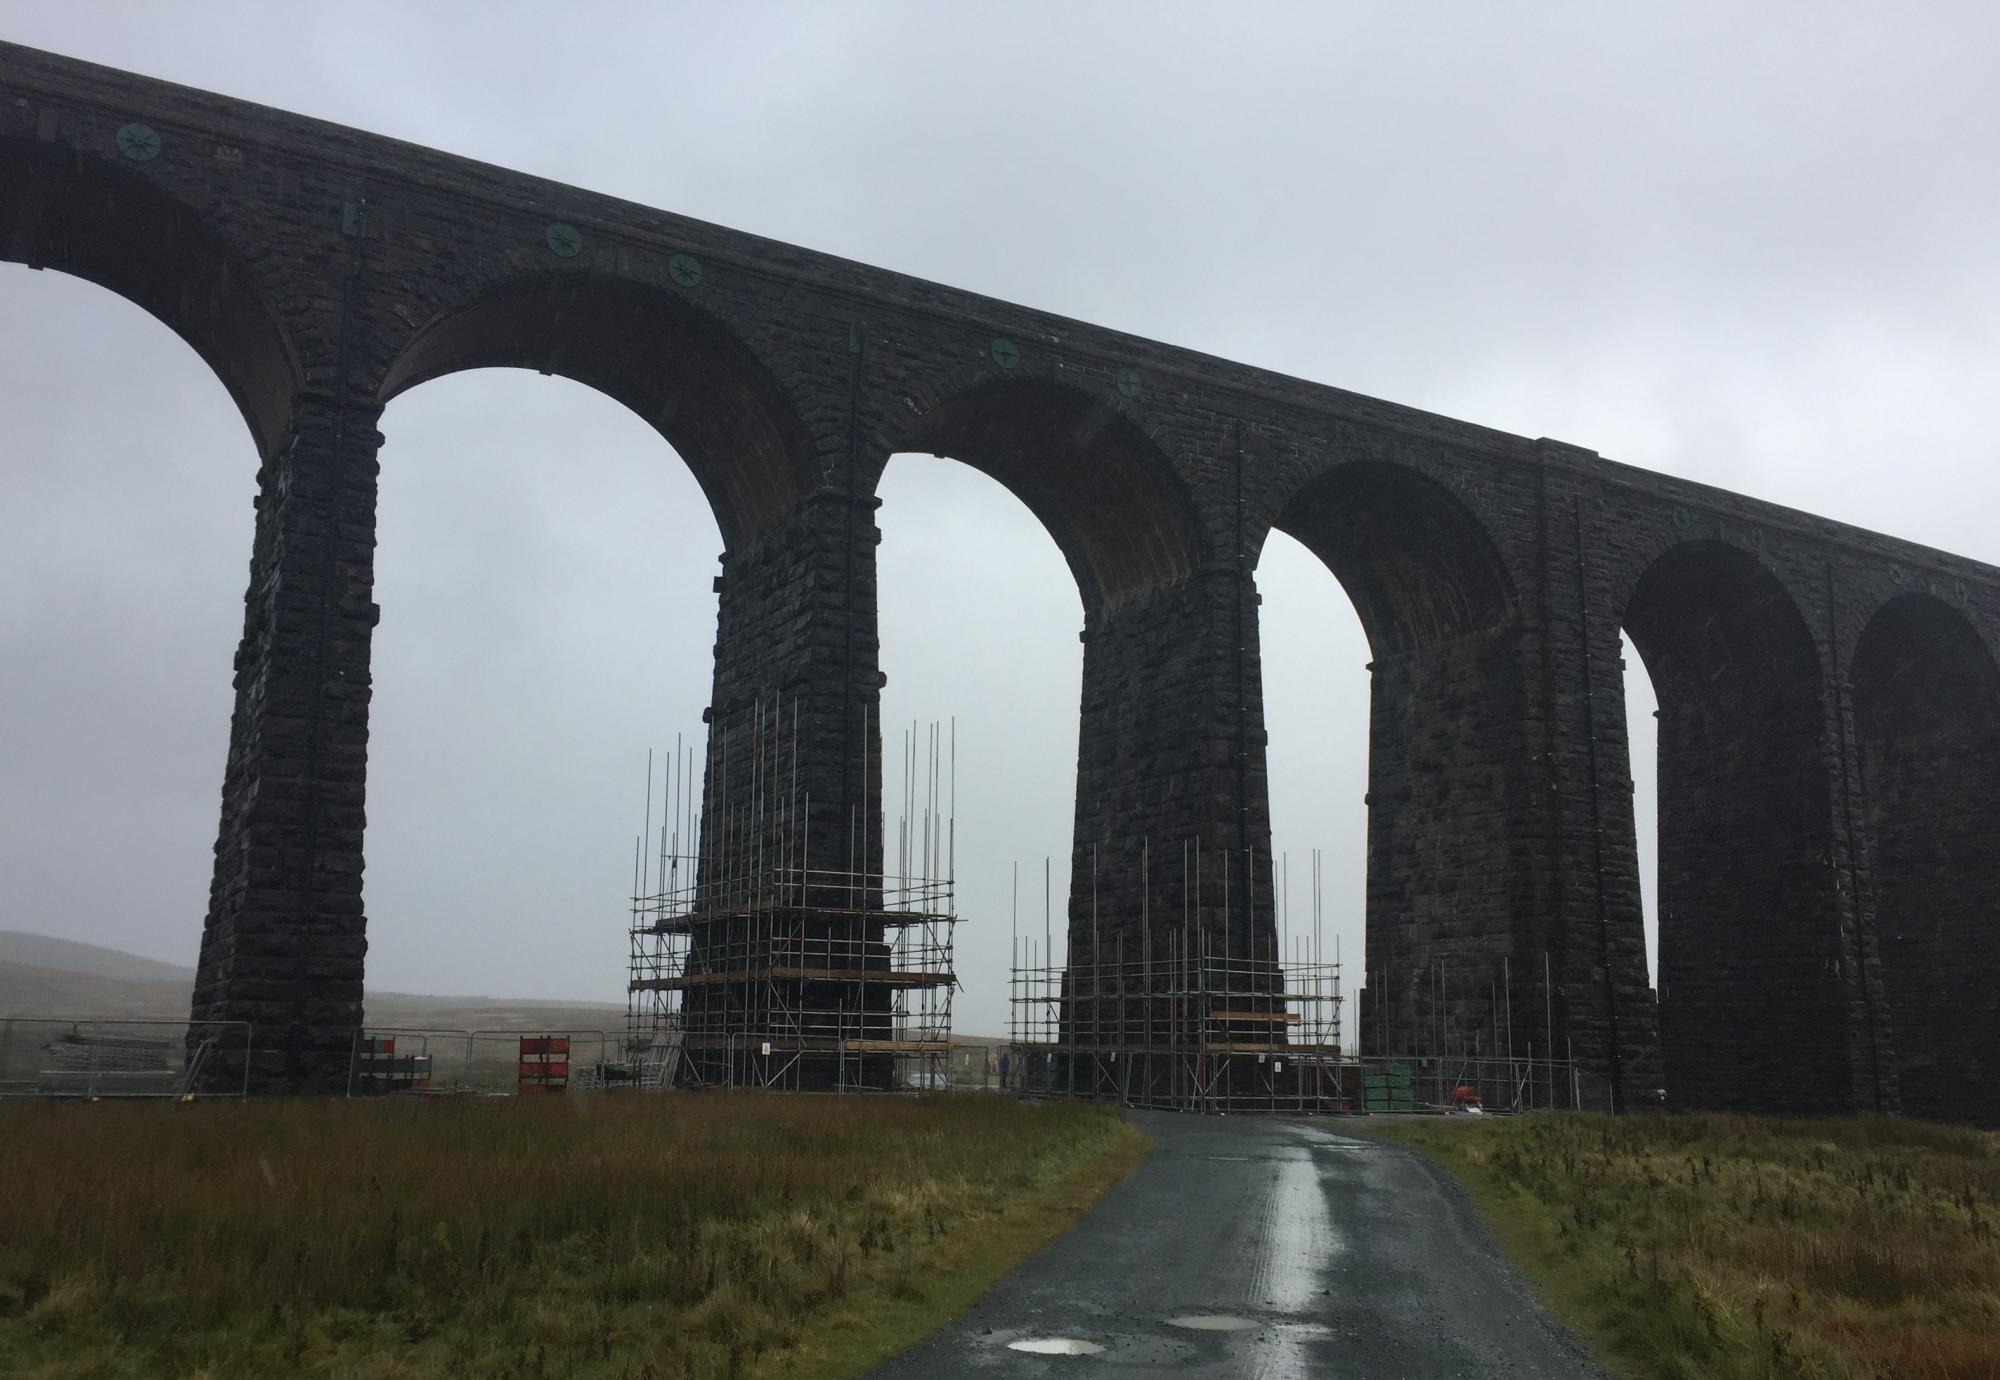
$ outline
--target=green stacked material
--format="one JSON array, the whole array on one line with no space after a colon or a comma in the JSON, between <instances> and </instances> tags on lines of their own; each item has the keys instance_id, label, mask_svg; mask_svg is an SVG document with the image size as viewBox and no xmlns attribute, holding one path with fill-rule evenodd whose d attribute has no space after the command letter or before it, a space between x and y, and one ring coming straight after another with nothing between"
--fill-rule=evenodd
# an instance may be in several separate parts
<instances>
[{"instance_id":1,"label":"green stacked material","mask_svg":"<svg viewBox=\"0 0 2000 1380\"><path fill-rule=\"evenodd\" d=\"M1369 1112L1413 1112L1415 1108L1413 1073L1407 1064L1391 1064L1378 1069L1365 1070L1363 1077L1364 1109Z\"/></svg>"}]
</instances>

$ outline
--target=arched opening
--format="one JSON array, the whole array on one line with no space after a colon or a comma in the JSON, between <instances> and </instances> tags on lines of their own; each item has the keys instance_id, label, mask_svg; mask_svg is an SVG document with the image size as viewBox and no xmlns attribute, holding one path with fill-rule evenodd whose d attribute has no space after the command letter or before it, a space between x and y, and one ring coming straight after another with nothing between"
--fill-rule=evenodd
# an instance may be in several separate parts
<instances>
[{"instance_id":1,"label":"arched opening","mask_svg":"<svg viewBox=\"0 0 2000 1380\"><path fill-rule=\"evenodd\" d=\"M151 313L188 343L219 379L251 428L259 454L268 454L286 429L299 376L293 354L246 267L203 223L199 214L131 175L69 146L0 139L0 258L56 270L94 282ZM131 380L117 380L112 387L129 388Z\"/></svg>"},{"instance_id":2,"label":"arched opening","mask_svg":"<svg viewBox=\"0 0 2000 1380\"><path fill-rule=\"evenodd\" d=\"M8 703L30 722L35 701L71 731L13 736L23 759L4 772L9 787L34 792L13 843L37 842L13 877L56 871L35 924L71 932L88 923L106 941L194 957L200 921L217 816L215 782L227 742L229 655L244 627L242 604L256 468L285 432L299 375L291 350L247 268L189 209L122 167L70 146L0 139L0 258L94 282L109 294L64 286L56 274L12 280L9 347L33 352L10 363L9 380L27 400L10 413L10 452L38 492L6 509L30 527L4 540L14 589L35 594L8 626ZM161 349L111 295L123 298L165 323L194 352ZM71 745L60 762L41 755L63 741ZM225 395L252 433L247 443L227 404Z\"/></svg>"},{"instance_id":3,"label":"arched opening","mask_svg":"<svg viewBox=\"0 0 2000 1380\"><path fill-rule=\"evenodd\" d=\"M1355 462L1334 468L1300 491L1275 523L1319 557L1347 590L1378 659L1459 640L1502 625L1512 617L1514 598L1504 560L1477 518L1443 486L1410 470L1382 462Z\"/></svg>"},{"instance_id":4,"label":"arched opening","mask_svg":"<svg viewBox=\"0 0 2000 1380\"><path fill-rule=\"evenodd\" d=\"M767 534L796 515L808 483L810 439L789 398L750 348L713 317L665 288L585 274L536 275L485 290L428 321L383 372L379 396L392 401L408 390L442 399L433 409L393 401L384 418L380 644L376 704L391 736L407 735L412 764L388 768L379 735L374 759L402 800L426 819L501 818L547 842L497 865L485 895L524 936L505 961L546 989L553 980L615 994L625 938L603 919L629 825L630 792L607 788L613 780L635 780L643 747L672 748L674 732L697 769L690 803L742 799L752 783L749 756L704 748L755 734L773 695L766 662L798 659L771 638L756 574L737 578ZM499 631L536 629L541 644L503 637L465 652L488 669L442 699L499 683L504 695L479 695L444 728L439 701L399 725L394 680L401 655L418 677L436 657L422 634L398 649L395 630L398 558L416 582L435 577L426 562L455 538L411 533L409 554L397 550L397 486L405 470L439 503L487 525L486 540L458 551L461 580L487 596ZM469 873L479 841L462 834L454 867L371 828L372 896L411 915L438 907L437 895ZM448 962L479 907L465 908L443 939L434 924L395 928L378 905L375 944L411 942L433 972ZM499 370L530 370L564 380L555 408L518 411L521 387L504 388ZM564 914L590 915L592 942L569 945L561 965L541 961L526 936L570 933ZM408 415L452 458L443 467L404 456L394 433ZM704 886L735 873L743 859L703 840ZM491 753L496 740L537 756L510 772ZM442 793L477 809L465 816L431 812L428 797ZM576 876L602 874L607 889L594 904L576 891ZM461 632L469 620L455 603L433 616ZM429 762L449 743L458 765L440 773ZM718 815L717 839L741 837L728 815ZM487 451L511 457L505 470L486 464Z\"/></svg>"},{"instance_id":5,"label":"arched opening","mask_svg":"<svg viewBox=\"0 0 2000 1380\"><path fill-rule=\"evenodd\" d=\"M1528 869L1511 856L1504 820L1520 808L1520 766L1511 750L1526 723L1527 703L1515 624L1515 594L1504 559L1477 517L1442 485L1402 466L1364 460L1335 467L1305 487L1283 510L1276 525L1331 571L1345 591L1369 648L1364 942L1354 954L1343 949L1344 967L1365 977L1365 998L1352 1013L1360 1046L1377 1054L1498 1056L1509 1048L1509 1001L1503 959L1534 912L1524 890ZM1295 767L1282 719L1270 735L1275 837L1292 831L1275 809L1292 794L1278 786ZM1337 894L1351 894L1352 876L1330 881ZM1269 627L1262 636L1266 668L1273 666ZM1335 856L1352 860L1355 852L1335 844Z\"/></svg>"},{"instance_id":6,"label":"arched opening","mask_svg":"<svg viewBox=\"0 0 2000 1380\"><path fill-rule=\"evenodd\" d=\"M425 326L387 370L379 392L385 401L416 384L445 374L487 367L522 368L573 379L619 402L662 435L686 461L708 499L726 543L733 548L794 508L809 483L810 445L804 425L774 379L747 347L719 322L670 292L632 281L565 274L510 282L444 312Z\"/></svg>"},{"instance_id":7,"label":"arched opening","mask_svg":"<svg viewBox=\"0 0 2000 1380\"><path fill-rule=\"evenodd\" d=\"M217 789L229 741L232 659L242 631L245 570L252 542L258 454L240 411L205 359L118 295L60 273L0 270L0 375L7 380L6 458L0 470L0 761L0 874L7 878L6 927L109 946L193 968L202 931L217 827ZM187 990L162 992L156 1015L185 1019ZM0 201L22 194L12 170L0 169ZM72 1003L44 987L43 1011ZM103 995L93 987L75 999L94 1007Z\"/></svg>"},{"instance_id":8,"label":"arched opening","mask_svg":"<svg viewBox=\"0 0 2000 1380\"><path fill-rule=\"evenodd\" d=\"M1366 951L1370 657L1367 635L1351 602L1319 557L1287 533L1273 532L1263 544L1256 572L1269 802L1281 953L1292 963L1339 962L1345 1006L1340 1034L1344 1048L1375 1054L1381 1037L1366 1030L1356 999L1369 973ZM1314 853L1319 855L1318 885L1315 890Z\"/></svg>"},{"instance_id":9,"label":"arched opening","mask_svg":"<svg viewBox=\"0 0 2000 1380\"><path fill-rule=\"evenodd\" d=\"M1813 1110L1847 1105L1849 1067L1842 1016L1835 884L1828 867L1831 814L1817 650L1797 606L1775 576L1748 552L1706 539L1677 545L1655 561L1638 580L1622 621L1658 696L1658 984L1666 1088L1673 1105L1743 1109Z\"/></svg>"},{"instance_id":10,"label":"arched opening","mask_svg":"<svg viewBox=\"0 0 2000 1380\"><path fill-rule=\"evenodd\" d=\"M1854 719L1862 767L1866 838L1873 883L1876 935L1894 1034L1903 1109L1913 1115L2000 1125L2000 846L1995 843L1993 808L2000 795L2000 673L1989 650L1962 615L1934 595L1909 593L1888 601L1870 618L1855 649L1852 675Z\"/></svg>"},{"instance_id":11,"label":"arched opening","mask_svg":"<svg viewBox=\"0 0 2000 1380\"><path fill-rule=\"evenodd\" d=\"M1648 981L1656 986L1659 967L1658 850L1659 835L1658 698L1644 662L1628 636L1621 632L1620 648L1637 872Z\"/></svg>"},{"instance_id":12,"label":"arched opening","mask_svg":"<svg viewBox=\"0 0 2000 1380\"><path fill-rule=\"evenodd\" d=\"M1020 962L1044 962L1045 920L1060 957L1068 926L1082 645L1076 637L1083 617L1076 582L1038 518L1001 483L969 466L906 453L892 458L880 483L879 623L885 686L881 698L887 837L894 842L906 731L946 716L956 723L956 881L959 912L976 921L958 930L956 966L962 985L953 1010L953 1029L969 1038L1009 1034L1008 981L1014 932L1037 947Z\"/></svg>"},{"instance_id":13,"label":"arched opening","mask_svg":"<svg viewBox=\"0 0 2000 1380\"><path fill-rule=\"evenodd\" d=\"M1000 750L1013 756L1011 788L1049 812L1005 825L1022 855L1020 960L1044 969L1049 996L1069 992L1073 1004L1038 1007L1042 1036L1057 1038L1087 1019L1100 1037L1114 1027L1108 972L1127 955L1136 965L1156 924L1148 848L1178 849L1196 828L1185 817L1202 745L1186 732L1156 743L1182 678L1208 674L1208 662L1187 652L1190 575L1198 565L1199 524L1174 468L1144 431L1105 397L1038 378L984 380L931 405L895 449L953 458L1006 488L1046 532L1070 567L1068 598L1044 572L1034 576L1032 626L1008 630L993 644L1017 679L1025 666L1013 646L1037 648L1032 683L1046 687L1045 720L1031 726L1011 704L995 714L1018 725ZM996 920L1014 910L1011 859L1003 851L986 861ZM966 936L998 959L985 982L1005 975L1004 925L994 923L989 940ZM1081 692L1058 710L1065 683L1076 688L1077 610L1081 604ZM885 609L901 597L884 582ZM1039 861L1054 854L1046 883ZM956 615L963 621L969 605L956 599ZM1042 924L1045 885L1051 914ZM1057 1061L1039 1066L1053 1077ZM1065 1083L1078 1070L1064 1064Z\"/></svg>"},{"instance_id":14,"label":"arched opening","mask_svg":"<svg viewBox=\"0 0 2000 1380\"><path fill-rule=\"evenodd\" d=\"M710 695L717 610L713 579L722 539L699 484L640 416L571 380L484 369L437 379L398 398L383 412L378 535L368 811L369 990L623 1003L627 940L620 923L648 747L671 752L678 730L698 736Z\"/></svg>"},{"instance_id":15,"label":"arched opening","mask_svg":"<svg viewBox=\"0 0 2000 1380\"><path fill-rule=\"evenodd\" d=\"M930 409L898 449L959 457L1004 485L1040 520L1069 562L1087 612L1113 606L1184 578L1194 566L1197 524L1172 468L1148 437L1108 402L1077 389L1031 378L978 384Z\"/></svg>"}]
</instances>

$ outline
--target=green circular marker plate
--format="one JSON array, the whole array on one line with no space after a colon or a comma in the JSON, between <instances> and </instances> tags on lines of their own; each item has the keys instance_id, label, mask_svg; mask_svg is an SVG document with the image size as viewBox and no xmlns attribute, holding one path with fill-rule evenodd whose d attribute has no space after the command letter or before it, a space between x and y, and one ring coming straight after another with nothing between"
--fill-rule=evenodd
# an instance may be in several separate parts
<instances>
[{"instance_id":1,"label":"green circular marker plate","mask_svg":"<svg viewBox=\"0 0 2000 1380\"><path fill-rule=\"evenodd\" d=\"M151 161L158 156L162 149L162 139L148 124L134 122L124 125L117 131L116 142L119 149L129 160L141 162Z\"/></svg>"},{"instance_id":2,"label":"green circular marker plate","mask_svg":"<svg viewBox=\"0 0 2000 1380\"><path fill-rule=\"evenodd\" d=\"M1137 398L1143 390L1143 384L1140 375L1136 370L1128 368L1118 371L1114 377L1114 382L1118 392L1126 398Z\"/></svg>"},{"instance_id":3,"label":"green circular marker plate","mask_svg":"<svg viewBox=\"0 0 2000 1380\"><path fill-rule=\"evenodd\" d=\"M1685 509L1676 508L1672 515L1672 520L1676 528L1686 532L1694 526L1694 517Z\"/></svg>"},{"instance_id":4,"label":"green circular marker plate","mask_svg":"<svg viewBox=\"0 0 2000 1380\"><path fill-rule=\"evenodd\" d=\"M993 339L990 346L991 357L1002 368L1011 369L1017 366L1021 357L1019 347L1010 339L1002 337Z\"/></svg>"},{"instance_id":5,"label":"green circular marker plate","mask_svg":"<svg viewBox=\"0 0 2000 1380\"><path fill-rule=\"evenodd\" d=\"M685 288L691 288L699 285L703 279L703 268L699 260L689 254L677 253L669 258L667 265L669 275L676 284Z\"/></svg>"},{"instance_id":6,"label":"green circular marker plate","mask_svg":"<svg viewBox=\"0 0 2000 1380\"><path fill-rule=\"evenodd\" d=\"M545 237L548 248L559 257L571 258L580 253L584 243L582 233L574 225L563 222L554 222L547 227Z\"/></svg>"}]
</instances>

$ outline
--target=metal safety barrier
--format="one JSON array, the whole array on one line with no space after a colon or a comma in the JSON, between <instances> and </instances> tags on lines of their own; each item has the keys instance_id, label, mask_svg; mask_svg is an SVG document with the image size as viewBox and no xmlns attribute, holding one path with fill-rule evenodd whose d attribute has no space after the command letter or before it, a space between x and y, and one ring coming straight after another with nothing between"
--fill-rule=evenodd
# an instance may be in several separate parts
<instances>
[{"instance_id":1,"label":"metal safety barrier","mask_svg":"<svg viewBox=\"0 0 2000 1380\"><path fill-rule=\"evenodd\" d=\"M625 1076L626 1063L617 1053L624 1036L599 1029L551 1028L481 1029L369 1026L358 1029L351 1044L346 1091L349 1098L392 1096L504 1096L530 1089L543 1092L615 1087L639 1079Z\"/></svg>"},{"instance_id":2,"label":"metal safety barrier","mask_svg":"<svg viewBox=\"0 0 2000 1380\"><path fill-rule=\"evenodd\" d=\"M0 1015L0 1097L93 1100L151 1098L244 1097L248 1092L254 1029L250 1022L169 1020L107 1016L26 1015ZM235 1063L236 1073L218 1089L216 1074Z\"/></svg>"}]
</instances>

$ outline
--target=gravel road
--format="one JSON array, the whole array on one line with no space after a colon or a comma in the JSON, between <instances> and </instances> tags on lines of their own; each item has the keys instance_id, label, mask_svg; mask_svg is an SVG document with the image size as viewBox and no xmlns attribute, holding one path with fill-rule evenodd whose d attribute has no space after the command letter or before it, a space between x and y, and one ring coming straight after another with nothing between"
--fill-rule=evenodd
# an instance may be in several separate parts
<instances>
[{"instance_id":1,"label":"gravel road","mask_svg":"<svg viewBox=\"0 0 2000 1380\"><path fill-rule=\"evenodd\" d=\"M1159 1376L1419 1380L1503 1376L1603 1380L1498 1253L1450 1177L1413 1151L1310 1124L1251 1117L1205 1117L1139 1113L1134 1119L1160 1146L1130 1179L1112 1190L1079 1225L995 1286L964 1316L873 1373L884 1380L936 1380L940 1377Z\"/></svg>"}]
</instances>

